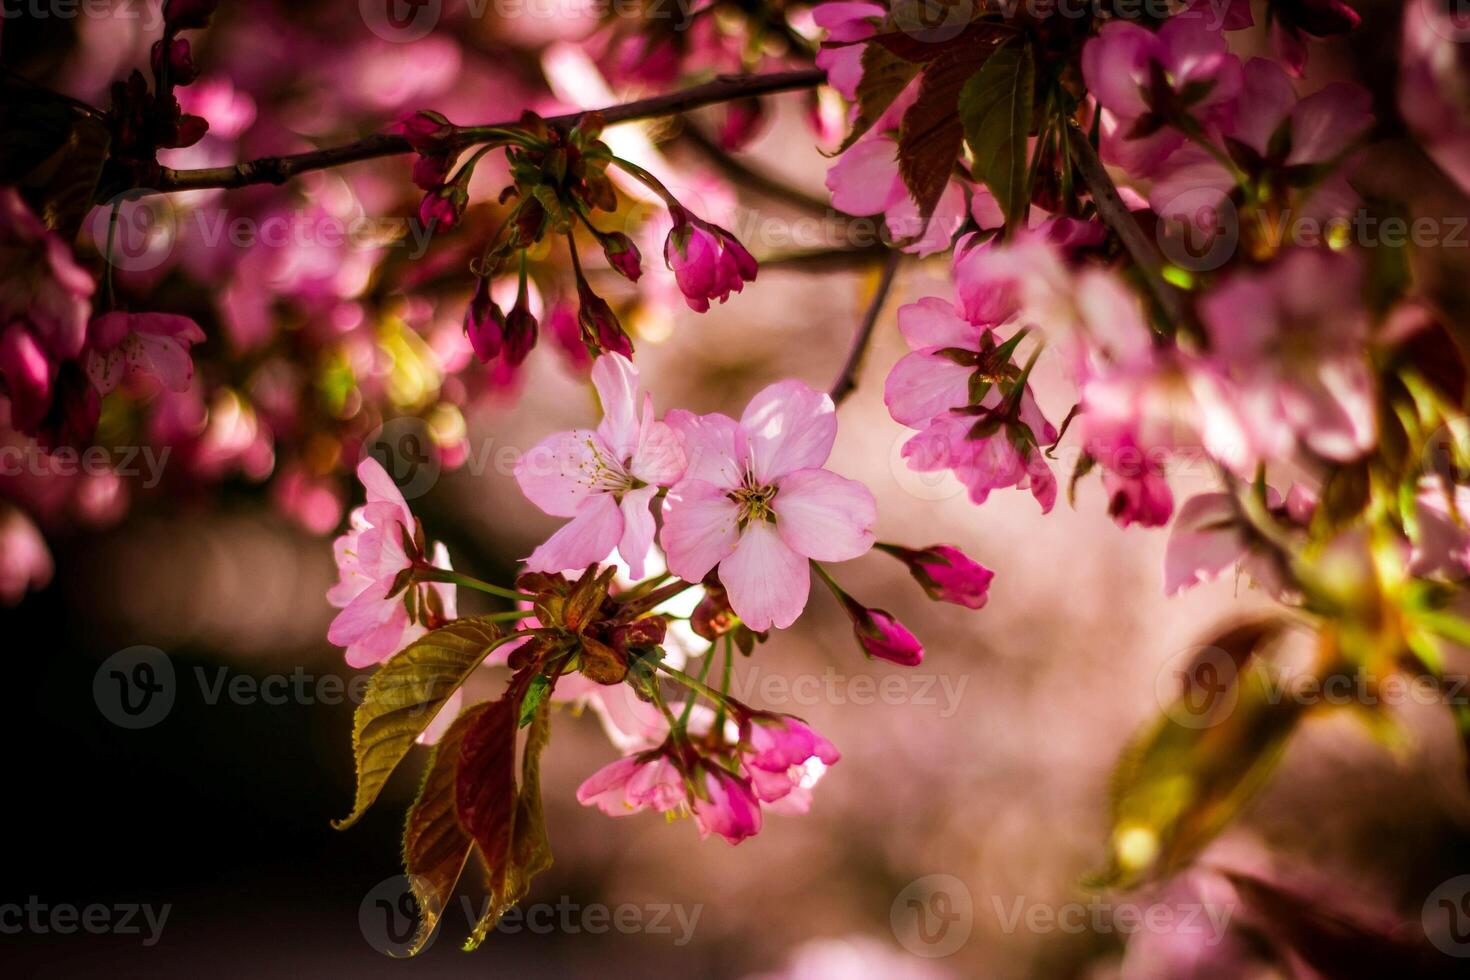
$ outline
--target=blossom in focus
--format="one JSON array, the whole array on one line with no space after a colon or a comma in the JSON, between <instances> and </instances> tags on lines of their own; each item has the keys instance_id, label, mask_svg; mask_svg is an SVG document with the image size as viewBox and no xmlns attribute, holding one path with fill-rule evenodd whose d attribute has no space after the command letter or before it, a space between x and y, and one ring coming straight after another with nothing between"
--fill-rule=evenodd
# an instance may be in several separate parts
<instances>
[{"instance_id":1,"label":"blossom in focus","mask_svg":"<svg viewBox=\"0 0 1470 980\"><path fill-rule=\"evenodd\" d=\"M133 314L113 311L97 317L90 325L84 358L87 374L99 392L104 395L113 391L126 375L148 377L167 390L178 392L187 391L192 381L194 370L189 348L205 339L204 333L191 318L163 313Z\"/></svg>"},{"instance_id":2,"label":"blossom in focus","mask_svg":"<svg viewBox=\"0 0 1470 980\"><path fill-rule=\"evenodd\" d=\"M1137 176L1147 176L1187 140L1183 126L1202 126L1207 132L1227 122L1242 81L1240 61L1229 52L1223 35L1200 16L1179 16L1168 19L1156 33L1128 20L1112 20L1083 48L1082 65L1086 85L1108 116L1103 128L1103 155Z\"/></svg>"},{"instance_id":3,"label":"blossom in focus","mask_svg":"<svg viewBox=\"0 0 1470 980\"><path fill-rule=\"evenodd\" d=\"M922 662L924 651L921 643L903 624L885 610L865 607L850 598L843 603L853 624L854 634L863 650L870 656L902 666L913 667Z\"/></svg>"},{"instance_id":4,"label":"blossom in focus","mask_svg":"<svg viewBox=\"0 0 1470 980\"><path fill-rule=\"evenodd\" d=\"M44 588L50 581L54 570L51 554L35 524L19 509L0 503L0 605L15 606L29 590Z\"/></svg>"},{"instance_id":5,"label":"blossom in focus","mask_svg":"<svg viewBox=\"0 0 1470 980\"><path fill-rule=\"evenodd\" d=\"M626 816L647 809L662 812L675 811L687 801L683 775L668 755L658 750L619 759L598 770L578 787L576 797L582 805L595 806L608 816L617 817Z\"/></svg>"},{"instance_id":6,"label":"blossom in focus","mask_svg":"<svg viewBox=\"0 0 1470 980\"><path fill-rule=\"evenodd\" d=\"M366 490L366 503L351 513L349 530L333 543L340 580L328 593L328 601L341 610L329 626L328 641L346 648L346 661L352 667L364 667L383 662L428 631L424 621L415 621L403 594L393 594L399 576L415 562L405 549L405 539L413 539L416 522L396 485L377 461L367 457L356 471ZM423 587L423 605L435 611L428 621L451 621L457 614L455 588L448 583L433 583ZM444 570L450 567L447 551L442 544L433 546L431 565Z\"/></svg>"},{"instance_id":7,"label":"blossom in focus","mask_svg":"<svg viewBox=\"0 0 1470 980\"><path fill-rule=\"evenodd\" d=\"M809 807L809 789L842 757L834 745L800 720L791 716L757 714L751 720L747 736L749 749L741 757L755 794L763 804L787 801L803 812Z\"/></svg>"},{"instance_id":8,"label":"blossom in focus","mask_svg":"<svg viewBox=\"0 0 1470 980\"><path fill-rule=\"evenodd\" d=\"M643 575L644 562L654 540L655 524L649 505L660 488L675 483L684 472L685 457L678 438L668 425L655 419L650 394L640 400L638 368L620 354L608 353L595 360L591 375L605 414L596 430L574 430L549 436L519 460L514 472L525 497L547 514L573 519L534 551L525 563L530 571L551 572L582 568L604 560L616 549L636 580Z\"/></svg>"},{"instance_id":9,"label":"blossom in focus","mask_svg":"<svg viewBox=\"0 0 1470 980\"><path fill-rule=\"evenodd\" d=\"M983 608L988 600L988 591L995 573L972 559L959 549L948 545L936 545L920 550L879 543L878 548L903 562L911 574L932 600L960 605L976 610Z\"/></svg>"},{"instance_id":10,"label":"blossom in focus","mask_svg":"<svg viewBox=\"0 0 1470 980\"><path fill-rule=\"evenodd\" d=\"M877 505L867 487L824 469L838 430L832 398L792 379L768 386L752 399L739 422L720 414L698 416L682 411L671 412L667 420L681 438L688 467L683 479L672 487L665 503L665 522L661 539L671 571L687 581L701 581L716 565L734 611L749 628L757 632L790 626L805 608L810 586L809 560L838 562L856 558L872 547Z\"/></svg>"},{"instance_id":11,"label":"blossom in focus","mask_svg":"<svg viewBox=\"0 0 1470 980\"><path fill-rule=\"evenodd\" d=\"M733 774L717 764L700 760L696 777L694 802L692 808L702 838L712 833L722 836L731 844L736 844L760 831L763 821L760 805L749 780Z\"/></svg>"}]
</instances>

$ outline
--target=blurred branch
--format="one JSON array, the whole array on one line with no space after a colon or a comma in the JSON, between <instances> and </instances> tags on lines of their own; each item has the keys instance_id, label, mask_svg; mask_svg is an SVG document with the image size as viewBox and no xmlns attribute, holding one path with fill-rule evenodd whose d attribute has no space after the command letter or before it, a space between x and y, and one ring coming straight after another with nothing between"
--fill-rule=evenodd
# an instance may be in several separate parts
<instances>
[{"instance_id":1,"label":"blurred branch","mask_svg":"<svg viewBox=\"0 0 1470 980\"><path fill-rule=\"evenodd\" d=\"M756 170L720 147L697 127L691 125L686 127L679 139L687 142L725 175L743 188L818 215L847 216L842 212L836 211L828 201L792 186L762 171Z\"/></svg>"},{"instance_id":2,"label":"blurred branch","mask_svg":"<svg viewBox=\"0 0 1470 980\"><path fill-rule=\"evenodd\" d=\"M298 154L262 158L227 167L181 170L161 168L157 187L136 189L151 194L155 193L211 188L237 188L260 183L280 184L300 174L366 160L413 152L410 143L400 135L378 133L348 144ZM761 74L720 76L710 82L675 92L595 110L610 124L681 113L698 107L752 96L814 87L826 81L826 73L819 68ZM517 119L503 123L459 128L452 142L460 148L488 141L490 131L519 126ZM588 112L580 111L547 118L549 124L567 126L575 124Z\"/></svg>"},{"instance_id":3,"label":"blurred branch","mask_svg":"<svg viewBox=\"0 0 1470 980\"><path fill-rule=\"evenodd\" d=\"M856 387L856 379L880 314L895 279L903 254L894 248L889 249L877 287L862 321L855 335L846 362L829 392L833 402L840 404Z\"/></svg>"}]
</instances>

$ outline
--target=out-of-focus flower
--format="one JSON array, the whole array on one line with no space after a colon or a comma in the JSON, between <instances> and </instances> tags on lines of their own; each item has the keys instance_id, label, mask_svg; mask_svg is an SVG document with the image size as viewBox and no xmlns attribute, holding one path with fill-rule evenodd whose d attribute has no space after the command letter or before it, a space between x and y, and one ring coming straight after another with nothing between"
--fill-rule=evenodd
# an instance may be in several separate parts
<instances>
[{"instance_id":1,"label":"out-of-focus flower","mask_svg":"<svg viewBox=\"0 0 1470 980\"><path fill-rule=\"evenodd\" d=\"M161 313L132 314L114 311L100 316L91 323L84 357L87 374L100 393L105 395L113 391L126 375L148 377L167 390L178 392L187 391L193 379L194 369L189 348L205 339L204 333L193 320L183 316Z\"/></svg>"},{"instance_id":2,"label":"out-of-focus flower","mask_svg":"<svg viewBox=\"0 0 1470 980\"><path fill-rule=\"evenodd\" d=\"M1299 77L1304 73L1307 57L1307 38L1323 39L1339 37L1351 32L1359 25L1361 18L1353 8L1343 0L1273 0L1270 8L1272 29L1271 38L1274 51L1292 75Z\"/></svg>"},{"instance_id":3,"label":"out-of-focus flower","mask_svg":"<svg viewBox=\"0 0 1470 980\"><path fill-rule=\"evenodd\" d=\"M972 210L986 219L981 227L994 228L1003 224L990 192L983 188L969 188L960 180L950 179L927 223L923 220L900 174L897 156L898 148L895 139L880 134L861 141L844 152L828 171L826 181L834 208L856 215L884 214L887 230L906 252L924 256L947 250ZM967 191L975 197L975 207L970 207Z\"/></svg>"},{"instance_id":4,"label":"out-of-focus flower","mask_svg":"<svg viewBox=\"0 0 1470 980\"><path fill-rule=\"evenodd\" d=\"M346 662L353 667L367 667L388 659L427 631L427 627L456 617L456 595L454 585L436 582L423 587L422 601L432 612L431 616L414 618L402 593L395 591L404 572L415 564L404 543L414 537L416 522L396 485L377 461L368 457L358 467L358 477L367 491L367 503L352 512L350 529L333 543L340 580L328 593L328 600L341 610L327 632L330 642L346 648ZM443 569L450 568L447 551L441 543L433 548L431 565ZM421 588L410 583L408 590Z\"/></svg>"},{"instance_id":5,"label":"out-of-focus flower","mask_svg":"<svg viewBox=\"0 0 1470 980\"><path fill-rule=\"evenodd\" d=\"M616 549L636 580L642 577L644 564L656 530L649 506L659 488L675 483L684 472L685 456L675 432L662 421L655 421L651 395L640 396L637 368L621 354L604 354L593 364L592 379L603 406L604 418L596 430L574 430L549 436L521 458L514 473L524 495L547 514L573 519L534 551L526 563L530 571L551 572L582 568L604 560Z\"/></svg>"},{"instance_id":6,"label":"out-of-focus flower","mask_svg":"<svg viewBox=\"0 0 1470 980\"><path fill-rule=\"evenodd\" d=\"M1324 250L1294 250L1262 272L1236 274L1203 299L1200 309L1214 350L1246 397L1272 406L1281 420L1311 450L1331 460L1353 460L1373 447L1377 438L1373 376L1366 358L1368 319L1361 297L1361 269L1354 259Z\"/></svg>"},{"instance_id":7,"label":"out-of-focus flower","mask_svg":"<svg viewBox=\"0 0 1470 980\"><path fill-rule=\"evenodd\" d=\"M39 531L29 518L17 508L0 503L0 605L16 606L28 591L45 587L50 581L54 571L52 557Z\"/></svg>"},{"instance_id":8,"label":"out-of-focus flower","mask_svg":"<svg viewBox=\"0 0 1470 980\"><path fill-rule=\"evenodd\" d=\"M1202 127L1207 131L1228 122L1241 85L1240 61L1228 51L1224 37L1201 16L1179 16L1168 19L1156 33L1128 20L1112 20L1083 48L1082 69L1088 88L1112 120L1104 128L1103 154L1137 176L1147 176L1186 140L1185 127Z\"/></svg>"},{"instance_id":9,"label":"out-of-focus flower","mask_svg":"<svg viewBox=\"0 0 1470 980\"><path fill-rule=\"evenodd\" d=\"M670 412L668 422L681 437L688 466L684 478L672 487L665 504L665 523L661 539L671 571L688 581L701 581L717 564L733 610L754 631L789 627L805 608L810 586L809 560L840 562L858 557L872 547L876 505L867 487L822 468L831 452L838 427L831 397L793 379L768 386L754 397L738 422L721 414L698 416L682 411Z\"/></svg>"},{"instance_id":10,"label":"out-of-focus flower","mask_svg":"<svg viewBox=\"0 0 1470 980\"><path fill-rule=\"evenodd\" d=\"M888 13L884 7L876 3L840 1L819 4L813 11L813 19L817 26L826 29L828 43L816 54L816 64L827 71L828 83L850 101L856 100L856 90L862 76L862 54L865 46L857 42L865 41L877 31L877 23Z\"/></svg>"},{"instance_id":11,"label":"out-of-focus flower","mask_svg":"<svg viewBox=\"0 0 1470 980\"><path fill-rule=\"evenodd\" d=\"M1412 0L1404 5L1402 53L1399 60L1401 76L1398 103L1401 114L1423 144L1427 153L1466 193L1470 193L1470 59L1466 59L1465 26L1453 22L1451 8L1440 0Z\"/></svg>"}]
</instances>

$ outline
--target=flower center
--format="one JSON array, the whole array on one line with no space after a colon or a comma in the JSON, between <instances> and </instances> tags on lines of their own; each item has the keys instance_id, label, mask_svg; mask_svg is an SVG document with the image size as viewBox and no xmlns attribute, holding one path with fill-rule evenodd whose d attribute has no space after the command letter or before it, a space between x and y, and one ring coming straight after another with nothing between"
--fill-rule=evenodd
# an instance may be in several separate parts
<instances>
[{"instance_id":1,"label":"flower center","mask_svg":"<svg viewBox=\"0 0 1470 980\"><path fill-rule=\"evenodd\" d=\"M755 520L775 523L775 515L771 503L777 492L777 487L769 485L759 487L743 486L730 492L728 497L739 506L739 524L742 529Z\"/></svg>"}]
</instances>

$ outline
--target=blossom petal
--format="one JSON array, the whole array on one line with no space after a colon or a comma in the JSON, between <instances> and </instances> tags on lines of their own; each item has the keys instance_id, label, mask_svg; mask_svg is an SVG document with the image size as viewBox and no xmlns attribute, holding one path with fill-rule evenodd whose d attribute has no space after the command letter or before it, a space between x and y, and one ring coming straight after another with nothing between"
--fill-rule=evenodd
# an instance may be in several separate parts
<instances>
[{"instance_id":1,"label":"blossom petal","mask_svg":"<svg viewBox=\"0 0 1470 980\"><path fill-rule=\"evenodd\" d=\"M684 479L702 481L729 491L739 486L748 452L746 434L734 420L722 414L697 415L683 410L673 410L666 417L665 422L678 435L685 459Z\"/></svg>"},{"instance_id":2,"label":"blossom petal","mask_svg":"<svg viewBox=\"0 0 1470 980\"><path fill-rule=\"evenodd\" d=\"M815 560L833 562L850 560L868 552L875 540L872 528L877 516L876 503L870 491L863 484L823 469L804 469L788 475L782 479L772 505L777 515L777 530L783 542L799 555Z\"/></svg>"},{"instance_id":3,"label":"blossom petal","mask_svg":"<svg viewBox=\"0 0 1470 980\"><path fill-rule=\"evenodd\" d=\"M759 392L747 406L739 424L749 439L752 468L757 480L768 482L799 469L822 466L830 454L837 432L835 407L830 397L797 380L789 379L771 385Z\"/></svg>"},{"instance_id":4,"label":"blossom petal","mask_svg":"<svg viewBox=\"0 0 1470 980\"><path fill-rule=\"evenodd\" d=\"M687 581L697 582L703 579L713 567L733 553L739 541L738 506L727 497L723 488L702 480L685 479L671 488L665 503L664 525L661 540L670 571Z\"/></svg>"},{"instance_id":5,"label":"blossom petal","mask_svg":"<svg viewBox=\"0 0 1470 980\"><path fill-rule=\"evenodd\" d=\"M645 403L644 418L637 447L634 452L629 467L630 473L643 482L657 486L669 486L681 479L685 474L686 462L682 441L677 432L664 422L654 421L651 400Z\"/></svg>"},{"instance_id":6,"label":"blossom petal","mask_svg":"<svg viewBox=\"0 0 1470 980\"><path fill-rule=\"evenodd\" d=\"M885 381L884 400L893 419L903 425L918 428L944 412L964 406L969 403L969 381L973 370L936 354L913 352L900 359Z\"/></svg>"},{"instance_id":7,"label":"blossom petal","mask_svg":"<svg viewBox=\"0 0 1470 980\"><path fill-rule=\"evenodd\" d=\"M900 332L913 350L950 347L977 350L984 329L972 324L957 313L953 305L940 297L925 297L899 309L897 319Z\"/></svg>"},{"instance_id":8,"label":"blossom petal","mask_svg":"<svg viewBox=\"0 0 1470 980\"><path fill-rule=\"evenodd\" d=\"M575 516L588 496L598 489L597 476L608 454L605 445L597 434L591 430L579 429L554 434L543 440L520 458L515 467L514 475L524 495L542 511L552 516L565 517Z\"/></svg>"},{"instance_id":9,"label":"blossom petal","mask_svg":"<svg viewBox=\"0 0 1470 980\"><path fill-rule=\"evenodd\" d=\"M598 395L604 416L596 431L610 451L613 459L621 463L633 454L639 440L639 407L638 400L639 372L629 359L618 353L605 353L597 358L591 370L591 378Z\"/></svg>"},{"instance_id":10,"label":"blossom petal","mask_svg":"<svg viewBox=\"0 0 1470 980\"><path fill-rule=\"evenodd\" d=\"M586 500L576 516L533 552L526 562L527 570L551 573L579 569L604 561L617 546L624 533L623 516L614 497L605 493L594 495Z\"/></svg>"},{"instance_id":11,"label":"blossom petal","mask_svg":"<svg viewBox=\"0 0 1470 980\"><path fill-rule=\"evenodd\" d=\"M731 607L750 629L760 632L773 628L784 629L794 623L804 609L809 595L810 575L807 560L791 549L772 525L763 521L754 521L746 527L733 554L720 563L720 578L728 592Z\"/></svg>"},{"instance_id":12,"label":"blossom petal","mask_svg":"<svg viewBox=\"0 0 1470 980\"><path fill-rule=\"evenodd\" d=\"M641 580L644 575L644 565L655 535L655 523L649 504L659 489L654 486L648 486L626 493L619 504L623 522L623 531L618 546L619 555L629 567L629 574L633 580Z\"/></svg>"},{"instance_id":13,"label":"blossom petal","mask_svg":"<svg viewBox=\"0 0 1470 980\"><path fill-rule=\"evenodd\" d=\"M872 138L858 143L846 151L828 171L826 184L830 191L833 207L852 215L869 215L884 212L904 198L906 192L899 174L896 143L888 139Z\"/></svg>"}]
</instances>

